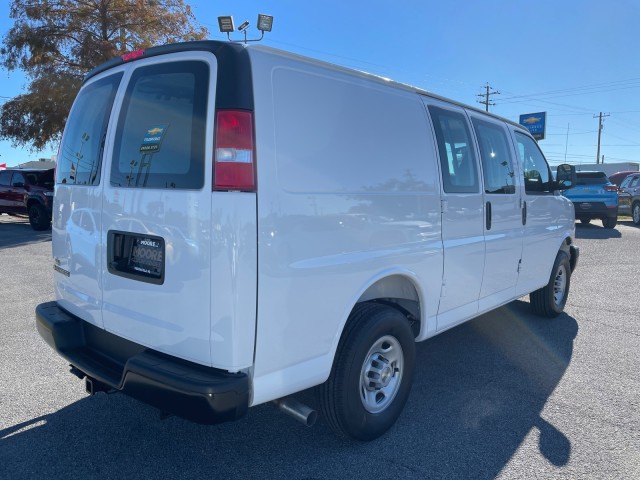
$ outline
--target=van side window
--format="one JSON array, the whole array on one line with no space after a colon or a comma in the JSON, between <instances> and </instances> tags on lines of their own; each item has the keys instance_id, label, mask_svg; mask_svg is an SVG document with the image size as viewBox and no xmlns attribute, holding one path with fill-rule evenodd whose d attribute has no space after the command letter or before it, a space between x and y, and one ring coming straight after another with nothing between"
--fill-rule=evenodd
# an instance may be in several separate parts
<instances>
[{"instance_id":1,"label":"van side window","mask_svg":"<svg viewBox=\"0 0 640 480\"><path fill-rule=\"evenodd\" d=\"M473 118L472 122L478 141L480 149L480 154L483 167L483 176L485 193L492 194L515 194L515 182L512 156L510 152L508 140L504 129L498 125Z\"/></svg>"},{"instance_id":2,"label":"van side window","mask_svg":"<svg viewBox=\"0 0 640 480\"><path fill-rule=\"evenodd\" d=\"M110 180L112 186L135 188L181 189L201 189L204 184L205 145L206 134L205 129L209 79L209 70L206 63L199 61L181 61L138 68L133 73L126 92L118 122Z\"/></svg>"},{"instance_id":3,"label":"van side window","mask_svg":"<svg viewBox=\"0 0 640 480\"><path fill-rule=\"evenodd\" d=\"M104 78L93 83L81 90L74 104L65 128L65 132L60 146L56 169L56 183L84 185L98 185L100 181L100 176L104 143L106 132L115 95L122 77L121 73Z\"/></svg>"},{"instance_id":4,"label":"van side window","mask_svg":"<svg viewBox=\"0 0 640 480\"><path fill-rule=\"evenodd\" d=\"M9 186L10 182L11 172L7 171L0 171L0 186Z\"/></svg>"},{"instance_id":5,"label":"van side window","mask_svg":"<svg viewBox=\"0 0 640 480\"><path fill-rule=\"evenodd\" d=\"M540 192L547 192L551 190L551 173L547 162L535 141L531 137L519 132L515 132L521 164L523 168L524 176L525 190L527 193Z\"/></svg>"},{"instance_id":6,"label":"van side window","mask_svg":"<svg viewBox=\"0 0 640 480\"><path fill-rule=\"evenodd\" d=\"M465 116L460 113L432 106L429 106L429 110L435 130L439 153L444 191L448 193L478 193L478 177L477 166L468 126Z\"/></svg>"}]
</instances>

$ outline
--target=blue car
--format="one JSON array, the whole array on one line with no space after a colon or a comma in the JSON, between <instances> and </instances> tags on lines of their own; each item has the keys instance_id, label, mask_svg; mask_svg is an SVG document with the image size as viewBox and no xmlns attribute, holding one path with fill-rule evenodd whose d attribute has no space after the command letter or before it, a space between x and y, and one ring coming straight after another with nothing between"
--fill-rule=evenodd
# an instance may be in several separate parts
<instances>
[{"instance_id":1,"label":"blue car","mask_svg":"<svg viewBox=\"0 0 640 480\"><path fill-rule=\"evenodd\" d=\"M563 195L571 200L574 205L576 219L586 224L595 219L600 219L604 227L610 229L615 227L617 223L618 207L618 187L612 183L604 172L592 171L582 171L577 173L577 185L573 188L564 192Z\"/></svg>"}]
</instances>

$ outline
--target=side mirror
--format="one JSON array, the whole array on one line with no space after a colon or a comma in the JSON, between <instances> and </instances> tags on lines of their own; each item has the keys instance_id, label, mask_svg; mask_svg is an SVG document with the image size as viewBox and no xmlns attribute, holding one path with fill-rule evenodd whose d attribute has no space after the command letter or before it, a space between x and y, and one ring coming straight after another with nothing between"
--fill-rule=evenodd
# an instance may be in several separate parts
<instances>
[{"instance_id":1,"label":"side mirror","mask_svg":"<svg viewBox=\"0 0 640 480\"><path fill-rule=\"evenodd\" d=\"M557 167L556 184L556 189L561 190L567 190L576 186L577 182L577 176L576 171L574 166L567 164L562 164Z\"/></svg>"}]
</instances>

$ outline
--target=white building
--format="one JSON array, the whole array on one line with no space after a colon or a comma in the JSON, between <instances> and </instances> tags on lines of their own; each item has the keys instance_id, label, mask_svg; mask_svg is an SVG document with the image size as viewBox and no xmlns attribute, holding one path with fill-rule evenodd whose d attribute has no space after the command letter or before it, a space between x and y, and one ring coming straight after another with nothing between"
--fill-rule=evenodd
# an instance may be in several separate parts
<instances>
[{"instance_id":1,"label":"white building","mask_svg":"<svg viewBox=\"0 0 640 480\"><path fill-rule=\"evenodd\" d=\"M620 162L618 163L608 163L598 164L590 163L578 164L574 164L577 171L600 171L604 172L608 176L614 173L622 171L640 171L640 163L634 162Z\"/></svg>"}]
</instances>

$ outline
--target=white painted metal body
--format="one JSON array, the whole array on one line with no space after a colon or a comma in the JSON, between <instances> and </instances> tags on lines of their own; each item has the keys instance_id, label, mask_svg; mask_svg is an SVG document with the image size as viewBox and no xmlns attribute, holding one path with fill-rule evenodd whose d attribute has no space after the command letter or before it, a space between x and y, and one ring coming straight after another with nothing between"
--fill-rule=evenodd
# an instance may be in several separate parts
<instances>
[{"instance_id":1,"label":"white painted metal body","mask_svg":"<svg viewBox=\"0 0 640 480\"><path fill-rule=\"evenodd\" d=\"M558 249L574 232L572 204L556 194L530 195L525 192L514 132L517 126L392 82L258 46L248 47L253 87L257 180L256 192L212 192L213 134L206 137L204 186L194 191L117 188L108 182L117 119L128 79L134 70L149 64L190 60L205 62L210 71L206 132L214 132L217 62L212 53L184 52L144 59L104 72L92 82L118 71L125 72L114 103L105 146L100 187L57 185L54 212L53 255L71 275L56 275L56 293L61 306L88 322L149 348L197 363L234 372L245 371L252 377L252 405L276 399L326 381L343 328L354 305L362 300L390 298L415 305L420 327L417 342L546 285ZM428 110L430 104L498 124L510 140L515 169L515 194L506 198L489 199L486 193L448 194L443 191L436 139ZM107 232L114 229L164 237L167 246L165 283L160 286L109 274L106 263ZM93 234L96 256L90 261L75 262L73 244L78 242L61 223L62 213L82 208L93 214L99 234ZM492 200L494 216L492 230L485 228L485 203ZM527 223L522 225L522 202L527 202Z\"/></svg>"}]
</instances>

